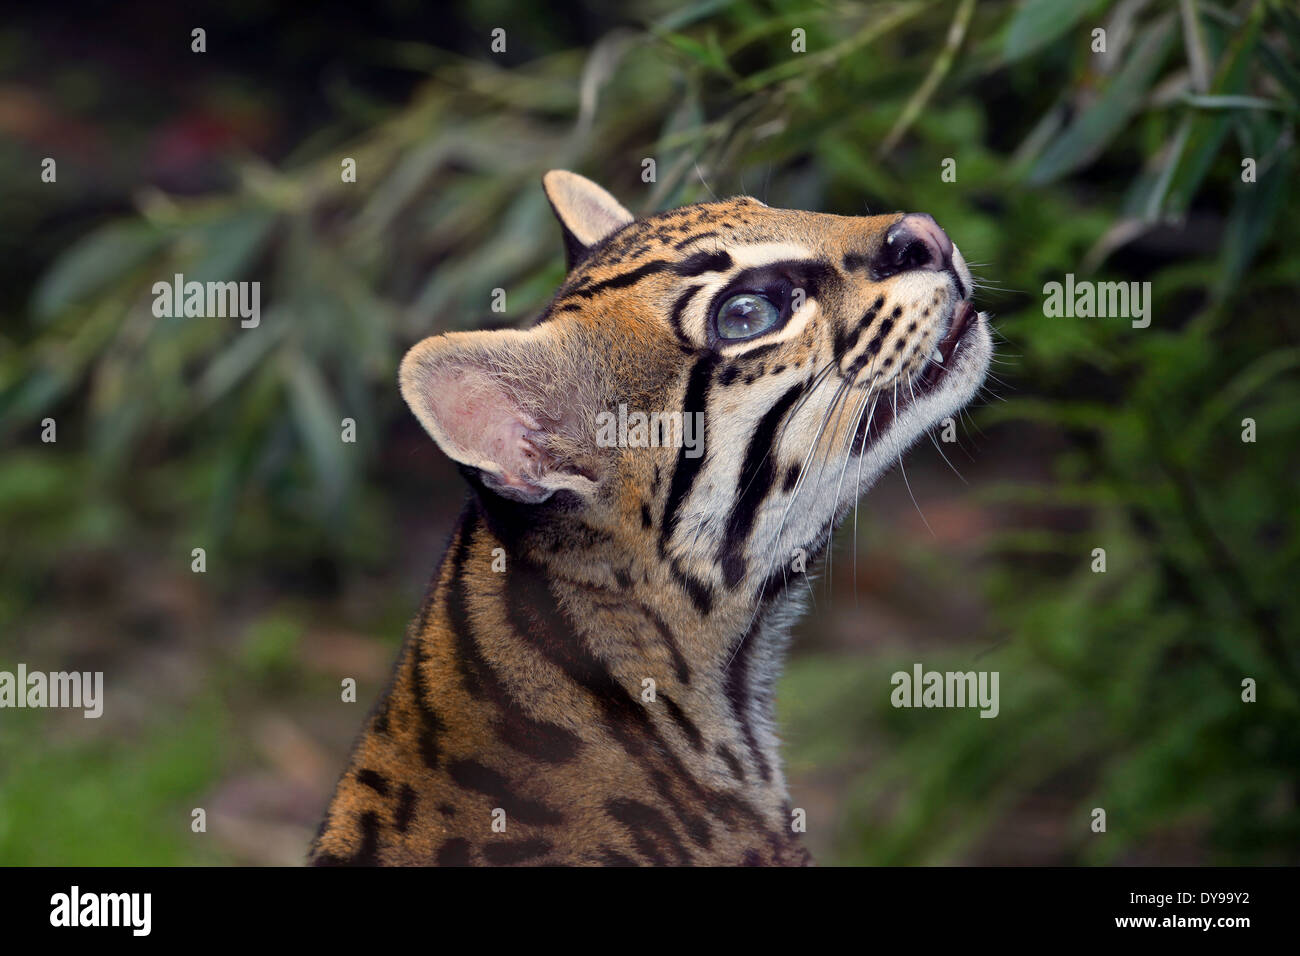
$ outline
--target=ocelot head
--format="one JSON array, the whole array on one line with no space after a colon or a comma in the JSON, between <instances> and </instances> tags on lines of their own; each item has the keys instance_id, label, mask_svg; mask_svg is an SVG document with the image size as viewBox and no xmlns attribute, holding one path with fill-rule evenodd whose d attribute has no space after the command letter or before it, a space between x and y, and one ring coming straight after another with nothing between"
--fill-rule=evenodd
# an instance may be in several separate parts
<instances>
[{"instance_id":1,"label":"ocelot head","mask_svg":"<svg viewBox=\"0 0 1300 956\"><path fill-rule=\"evenodd\" d=\"M933 218L923 213L845 216L772 208L750 196L692 205L637 220L605 190L573 172L551 171L542 182L563 230L569 270L555 298L528 329L449 333L425 339L409 351L399 371L403 396L440 447L465 468L478 489L536 532L564 542L595 533L612 563L658 564L702 615L724 601L752 604L799 549L812 556L824 549L836 522L910 444L970 401L984 379L993 350L987 320L971 306L972 276L960 252Z\"/></svg>"}]
</instances>

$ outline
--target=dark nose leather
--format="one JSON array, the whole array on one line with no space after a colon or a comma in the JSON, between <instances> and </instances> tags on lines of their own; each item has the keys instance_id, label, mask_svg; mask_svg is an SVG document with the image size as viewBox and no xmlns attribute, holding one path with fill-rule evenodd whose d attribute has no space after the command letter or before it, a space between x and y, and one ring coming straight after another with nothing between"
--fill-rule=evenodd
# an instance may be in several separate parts
<instances>
[{"instance_id":1,"label":"dark nose leather","mask_svg":"<svg viewBox=\"0 0 1300 956\"><path fill-rule=\"evenodd\" d=\"M912 270L944 271L952 269L953 243L931 215L924 213L912 213L904 216L888 230L880 249L872 260L872 272L875 280Z\"/></svg>"}]
</instances>

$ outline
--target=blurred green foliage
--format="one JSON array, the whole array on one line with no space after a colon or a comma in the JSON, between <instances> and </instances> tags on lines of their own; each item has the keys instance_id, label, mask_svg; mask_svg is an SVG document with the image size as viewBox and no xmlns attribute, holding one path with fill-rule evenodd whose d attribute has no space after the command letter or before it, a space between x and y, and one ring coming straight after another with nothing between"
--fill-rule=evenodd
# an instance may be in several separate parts
<instances>
[{"instance_id":1,"label":"blurred green foliage","mask_svg":"<svg viewBox=\"0 0 1300 956\"><path fill-rule=\"evenodd\" d=\"M926 665L970 669L971 643L995 644L978 666L1001 671L1001 716L892 710L882 687L916 655L812 656L795 659L781 696L795 767L848 767L850 800L830 862L943 862L962 858L1004 814L1066 777L1077 797L1057 857L1092 864L1132 858L1153 835L1189 828L1205 858L1228 863L1300 862L1300 670L1296 477L1300 472L1300 205L1294 189L1300 18L1285 1L854 2L700 2L609 34L592 49L557 51L514 67L409 41L391 46L394 64L429 76L411 102L346 143L324 134L278 167L245 157L232 192L187 200L144 189L135 216L99 228L67 250L34 285L27 323L6 330L0 360L0 518L10 545L0 567L0 628L15 621L62 553L150 527L182 555L196 536L251 562L332 556L343 568L382 565L399 519L386 501L384 443L402 414L394 385L396 362L410 342L434 331L483 325L494 288L508 289L508 319L526 322L562 278L558 236L537 181L546 168L571 167L600 181L638 213L742 190L780 205L848 214L899 209L930 211L972 260L1004 346L994 401L973 411L974 425L1005 450L1026 434L1053 436L1049 475L977 485L970 493L990 508L1018 505L979 554L977 583L988 619ZM172 277L261 280L263 316L255 332L221 320L155 320L150 285ZM1045 319L1039 290L1065 275L1152 282L1152 326L1136 330L1124 319ZM292 658L298 625L274 618L247 645L247 667L280 674ZM952 571L922 545L897 561L936 589ZM35 441L44 415L59 419L57 447ZM3 795L9 820L32 813L32 798ZM1091 837L1090 808L1108 809L1108 837ZM357 446L337 441L343 417L357 420ZM124 842L82 861L134 858ZM1259 703L1240 702L1242 677L1259 681ZM863 767L856 756L870 739L884 756ZM1092 548L1105 546L1107 574L1091 573ZM341 158L356 159L357 183L340 182ZM1257 422L1257 443L1241 442L1243 418ZM1106 28L1107 53L1092 51L1094 27ZM645 157L656 159L656 183L640 181ZM521 4L520 18L547 16L543 4ZM794 30L806 31L806 53L790 52ZM1256 161L1256 181L1242 182L1244 157ZM939 175L948 157L956 159L956 183Z\"/></svg>"}]
</instances>

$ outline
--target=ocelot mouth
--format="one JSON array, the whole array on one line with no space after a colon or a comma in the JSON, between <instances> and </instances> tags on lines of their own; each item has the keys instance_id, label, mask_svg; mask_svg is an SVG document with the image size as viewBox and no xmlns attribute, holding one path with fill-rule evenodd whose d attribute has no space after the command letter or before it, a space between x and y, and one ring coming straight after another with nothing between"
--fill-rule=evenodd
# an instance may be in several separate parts
<instances>
[{"instance_id":1,"label":"ocelot mouth","mask_svg":"<svg viewBox=\"0 0 1300 956\"><path fill-rule=\"evenodd\" d=\"M938 389L951 368L963 338L974 325L977 314L969 300L962 299L954 308L948 330L935 348L939 359L932 357L919 375L906 386L881 396L859 426L853 440L852 455L861 454L869 444L874 443L889 427L900 412L915 400Z\"/></svg>"},{"instance_id":2,"label":"ocelot mouth","mask_svg":"<svg viewBox=\"0 0 1300 956\"><path fill-rule=\"evenodd\" d=\"M976 313L969 300L962 300L955 306L948 330L936 347L940 361L932 357L914 386L916 394L923 394L934 390L946 375L963 337L973 324Z\"/></svg>"}]
</instances>

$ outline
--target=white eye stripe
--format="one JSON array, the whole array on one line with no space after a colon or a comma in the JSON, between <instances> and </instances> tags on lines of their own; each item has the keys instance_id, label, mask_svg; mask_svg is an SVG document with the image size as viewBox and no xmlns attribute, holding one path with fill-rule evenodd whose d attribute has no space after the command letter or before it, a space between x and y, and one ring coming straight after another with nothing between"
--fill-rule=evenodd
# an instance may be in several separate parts
<instances>
[{"instance_id":1,"label":"white eye stripe","mask_svg":"<svg viewBox=\"0 0 1300 956\"><path fill-rule=\"evenodd\" d=\"M787 242L761 242L726 247L726 251L731 257L738 269L761 267L785 261L798 261L816 258L814 251L800 244Z\"/></svg>"}]
</instances>

